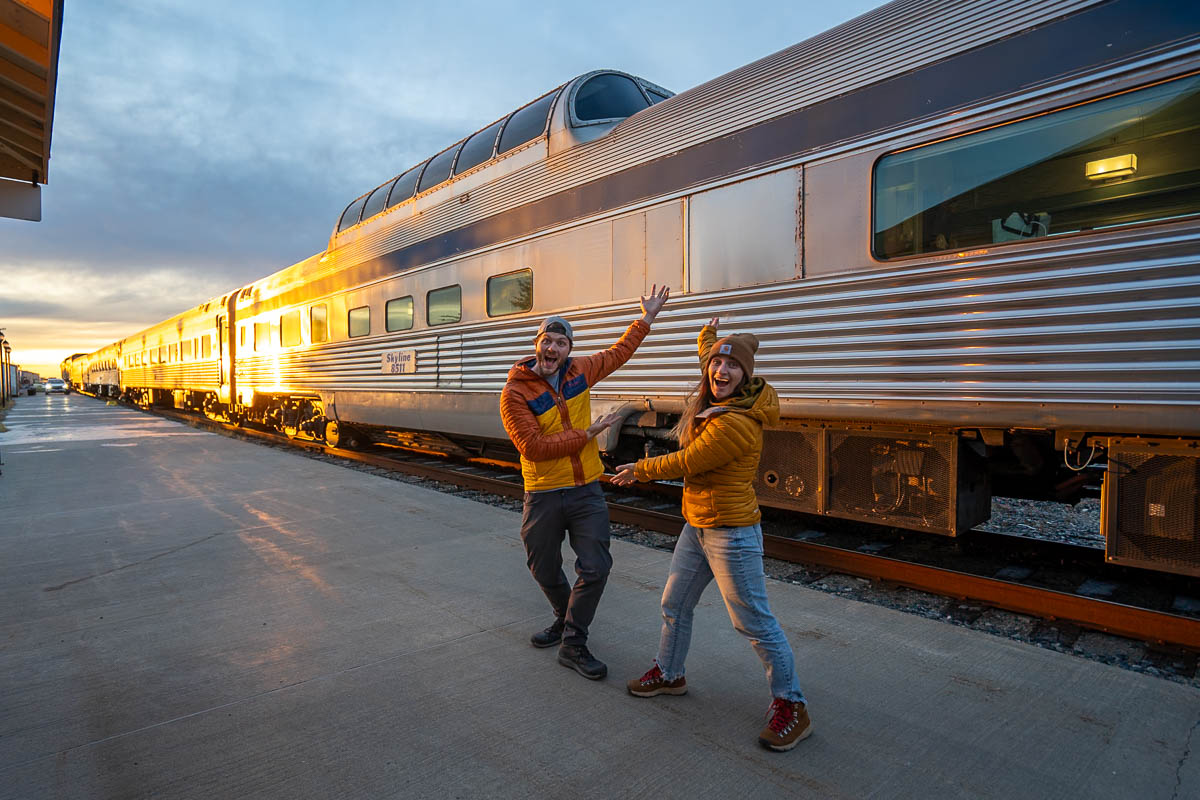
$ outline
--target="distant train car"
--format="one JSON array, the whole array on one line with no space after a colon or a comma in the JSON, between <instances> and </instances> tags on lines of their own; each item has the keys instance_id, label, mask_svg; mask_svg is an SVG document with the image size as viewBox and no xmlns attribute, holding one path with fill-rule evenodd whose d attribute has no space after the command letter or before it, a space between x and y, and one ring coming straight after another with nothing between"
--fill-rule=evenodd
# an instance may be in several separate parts
<instances>
[{"instance_id":1,"label":"distant train car","mask_svg":"<svg viewBox=\"0 0 1200 800\"><path fill-rule=\"evenodd\" d=\"M508 367L529 351L538 320L552 312L572 317L581 353L615 340L653 283L673 286L672 300L635 357L594 392L594 410L626 416L601 444L614 461L674 447L666 434L696 378L694 335L708 317L762 339L755 368L778 388L785 418L768 436L757 487L763 504L951 535L987 519L991 495L1074 498L1085 464L1106 464L1104 529L1113 561L1200 575L1200 38L1200 5L1150 2L893 2L819 36L676 96L636 76L608 70L583 74L350 202L337 220L326 251L115 344L122 393L143 402L168 402L342 444L349 439L420 440L476 451L505 444L496 404Z\"/></svg>"}]
</instances>

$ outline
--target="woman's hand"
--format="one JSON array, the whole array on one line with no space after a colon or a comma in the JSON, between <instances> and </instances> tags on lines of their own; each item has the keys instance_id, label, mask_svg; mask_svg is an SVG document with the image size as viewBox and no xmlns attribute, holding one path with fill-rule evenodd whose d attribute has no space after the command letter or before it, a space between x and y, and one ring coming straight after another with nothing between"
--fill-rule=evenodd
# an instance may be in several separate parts
<instances>
[{"instance_id":1,"label":"woman's hand","mask_svg":"<svg viewBox=\"0 0 1200 800\"><path fill-rule=\"evenodd\" d=\"M661 288L654 284L651 293L649 297L643 296L640 299L643 312L642 320L647 324L652 324L657 315L669 297L669 288L665 285Z\"/></svg>"},{"instance_id":2,"label":"woman's hand","mask_svg":"<svg viewBox=\"0 0 1200 800\"><path fill-rule=\"evenodd\" d=\"M709 321L708 326L714 329L714 333L718 330L719 324L719 317L714 317Z\"/></svg>"},{"instance_id":3,"label":"woman's hand","mask_svg":"<svg viewBox=\"0 0 1200 800\"><path fill-rule=\"evenodd\" d=\"M611 482L619 486L627 486L633 484L637 480L634 476L635 470L635 463L629 463L617 466L617 472L611 480Z\"/></svg>"}]
</instances>

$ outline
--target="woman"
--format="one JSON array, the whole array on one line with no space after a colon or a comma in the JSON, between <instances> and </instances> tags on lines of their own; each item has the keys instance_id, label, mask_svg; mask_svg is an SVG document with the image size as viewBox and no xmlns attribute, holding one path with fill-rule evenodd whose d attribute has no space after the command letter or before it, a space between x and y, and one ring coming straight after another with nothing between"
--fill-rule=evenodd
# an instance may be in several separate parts
<instances>
[{"instance_id":1,"label":"woman","mask_svg":"<svg viewBox=\"0 0 1200 800\"><path fill-rule=\"evenodd\" d=\"M701 330L698 341L703 376L674 432L680 441L680 451L620 466L613 482L622 486L638 481L684 478L683 513L687 522L677 542L662 599L663 628L655 665L640 678L628 681L628 692L639 697L686 694L684 665L690 641L694 609L705 587L715 578L736 630L748 638L764 665L773 700L758 741L770 750L789 750L812 732L805 701L795 674L794 656L782 628L769 609L766 592L760 512L753 486L763 443L763 425L779 421L779 403L774 389L752 373L758 340L751 334L734 334L717 340L717 317Z\"/></svg>"}]
</instances>

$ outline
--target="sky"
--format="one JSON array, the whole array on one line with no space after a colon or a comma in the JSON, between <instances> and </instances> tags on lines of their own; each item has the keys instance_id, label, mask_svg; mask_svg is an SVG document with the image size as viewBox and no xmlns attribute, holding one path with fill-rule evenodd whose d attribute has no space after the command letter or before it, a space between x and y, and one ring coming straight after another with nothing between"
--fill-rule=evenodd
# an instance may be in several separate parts
<instances>
[{"instance_id":1,"label":"sky","mask_svg":"<svg viewBox=\"0 0 1200 800\"><path fill-rule=\"evenodd\" d=\"M493 2L445 2L246 0L65 0L48 184L42 187L42 222L0 219L0 326L13 347L13 362L44 376L57 375L59 361L75 352L89 352L325 249L335 221L350 200L560 84L593 68L623 69L678 93L840 24L881 4L881 0L721 2L702 0L507 5Z\"/></svg>"}]
</instances>

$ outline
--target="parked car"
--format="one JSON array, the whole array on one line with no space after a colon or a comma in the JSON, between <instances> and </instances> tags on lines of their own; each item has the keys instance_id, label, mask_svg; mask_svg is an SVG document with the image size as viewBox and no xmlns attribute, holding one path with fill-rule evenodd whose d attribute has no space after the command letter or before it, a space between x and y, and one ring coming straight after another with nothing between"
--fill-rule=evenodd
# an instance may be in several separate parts
<instances>
[{"instance_id":1,"label":"parked car","mask_svg":"<svg viewBox=\"0 0 1200 800\"><path fill-rule=\"evenodd\" d=\"M48 394L56 392L66 394L68 390L65 382L58 378L50 378L45 381L45 392Z\"/></svg>"}]
</instances>

